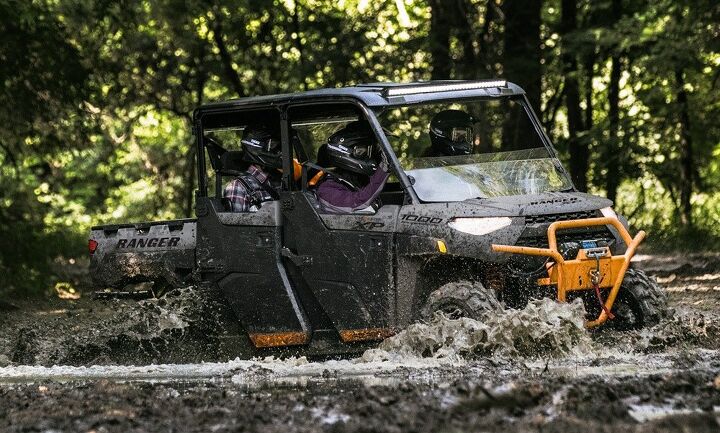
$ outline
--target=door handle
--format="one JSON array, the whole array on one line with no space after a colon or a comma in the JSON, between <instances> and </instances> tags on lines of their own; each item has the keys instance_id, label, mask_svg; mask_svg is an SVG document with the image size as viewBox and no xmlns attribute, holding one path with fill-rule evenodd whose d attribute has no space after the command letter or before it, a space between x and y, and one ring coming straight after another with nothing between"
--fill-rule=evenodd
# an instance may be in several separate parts
<instances>
[{"instance_id":1,"label":"door handle","mask_svg":"<svg viewBox=\"0 0 720 433\"><path fill-rule=\"evenodd\" d=\"M287 258L294 264L299 267L307 266L312 265L313 261L312 256L302 255L298 255L294 253L286 247L281 248L281 256Z\"/></svg>"}]
</instances>

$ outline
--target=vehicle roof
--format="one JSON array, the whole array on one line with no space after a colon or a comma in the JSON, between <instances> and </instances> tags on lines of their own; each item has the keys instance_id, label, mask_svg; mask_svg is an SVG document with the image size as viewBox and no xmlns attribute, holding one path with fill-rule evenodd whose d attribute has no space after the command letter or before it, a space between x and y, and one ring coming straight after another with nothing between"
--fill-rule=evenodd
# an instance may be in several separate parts
<instances>
[{"instance_id":1,"label":"vehicle roof","mask_svg":"<svg viewBox=\"0 0 720 433\"><path fill-rule=\"evenodd\" d=\"M250 106L262 106L283 105L289 103L354 99L369 107L376 108L391 106L413 104L442 100L522 95L526 92L516 84L503 80L447 80L445 81L428 81L404 83L395 83L387 82L360 84L354 86L335 88L326 88L293 93L247 97L205 104L195 111L211 111ZM399 90L402 95L392 95ZM422 92L414 93L418 88Z\"/></svg>"}]
</instances>

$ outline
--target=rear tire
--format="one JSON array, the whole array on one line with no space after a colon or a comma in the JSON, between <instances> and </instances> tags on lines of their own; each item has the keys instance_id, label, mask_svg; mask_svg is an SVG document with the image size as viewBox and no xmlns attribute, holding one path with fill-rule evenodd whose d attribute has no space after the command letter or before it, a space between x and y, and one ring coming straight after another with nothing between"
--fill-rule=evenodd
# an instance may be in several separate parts
<instances>
[{"instance_id":1,"label":"rear tire","mask_svg":"<svg viewBox=\"0 0 720 433\"><path fill-rule=\"evenodd\" d=\"M420 314L423 320L429 321L439 312L452 319L463 317L481 320L489 314L497 313L503 310L504 306L497 298L495 291L484 287L480 282L460 281L448 283L444 285L430 294Z\"/></svg>"},{"instance_id":2,"label":"rear tire","mask_svg":"<svg viewBox=\"0 0 720 433\"><path fill-rule=\"evenodd\" d=\"M608 322L616 329L625 330L646 328L657 324L668 314L667 293L650 277L644 271L633 269L628 269L615 302L612 309L615 318Z\"/></svg>"}]
</instances>

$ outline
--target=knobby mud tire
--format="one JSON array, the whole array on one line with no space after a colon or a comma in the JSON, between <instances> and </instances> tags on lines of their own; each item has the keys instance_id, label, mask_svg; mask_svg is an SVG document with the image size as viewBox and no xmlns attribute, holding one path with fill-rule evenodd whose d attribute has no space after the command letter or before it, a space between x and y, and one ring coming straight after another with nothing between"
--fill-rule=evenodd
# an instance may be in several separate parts
<instances>
[{"instance_id":1,"label":"knobby mud tire","mask_svg":"<svg viewBox=\"0 0 720 433\"><path fill-rule=\"evenodd\" d=\"M643 271L631 268L627 271L612 311L615 316L610 322L613 328L623 330L647 328L656 325L668 314L668 304L666 292L650 277Z\"/></svg>"},{"instance_id":2,"label":"knobby mud tire","mask_svg":"<svg viewBox=\"0 0 720 433\"><path fill-rule=\"evenodd\" d=\"M439 312L451 318L465 317L477 320L481 320L489 314L497 313L503 310L504 306L498 299L494 290L485 288L480 282L460 281L448 283L444 285L430 294L421 312L421 316L423 320L429 321Z\"/></svg>"}]
</instances>

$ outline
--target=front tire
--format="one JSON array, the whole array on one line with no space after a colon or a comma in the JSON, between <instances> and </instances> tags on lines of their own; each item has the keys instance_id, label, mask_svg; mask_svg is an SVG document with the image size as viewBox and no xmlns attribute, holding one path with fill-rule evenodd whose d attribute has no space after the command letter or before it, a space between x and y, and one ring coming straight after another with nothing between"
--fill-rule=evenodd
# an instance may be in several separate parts
<instances>
[{"instance_id":1,"label":"front tire","mask_svg":"<svg viewBox=\"0 0 720 433\"><path fill-rule=\"evenodd\" d=\"M421 312L422 320L430 321L438 312L452 319L463 317L480 320L490 314L498 313L504 309L503 304L498 300L494 290L485 288L480 282L460 281L448 283L444 285L430 294Z\"/></svg>"},{"instance_id":2,"label":"front tire","mask_svg":"<svg viewBox=\"0 0 720 433\"><path fill-rule=\"evenodd\" d=\"M616 316L610 323L616 329L625 330L647 328L657 324L668 314L667 293L650 277L644 271L633 269L628 269L611 312Z\"/></svg>"}]
</instances>

